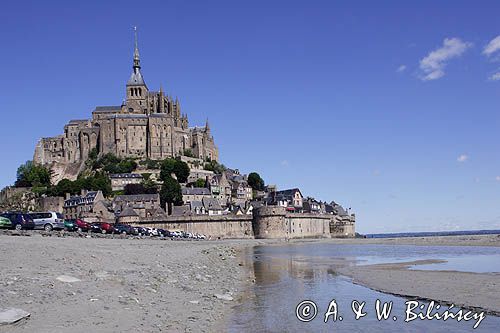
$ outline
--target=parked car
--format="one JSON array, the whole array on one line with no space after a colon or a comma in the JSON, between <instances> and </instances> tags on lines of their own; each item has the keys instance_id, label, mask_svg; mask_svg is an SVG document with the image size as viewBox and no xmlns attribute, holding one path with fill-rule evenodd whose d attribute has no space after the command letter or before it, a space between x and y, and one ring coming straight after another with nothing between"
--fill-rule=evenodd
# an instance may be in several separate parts
<instances>
[{"instance_id":1,"label":"parked car","mask_svg":"<svg viewBox=\"0 0 500 333\"><path fill-rule=\"evenodd\" d=\"M76 226L78 231L83 232L81 231L86 232L91 229L91 224L80 219L76 219L75 222Z\"/></svg>"},{"instance_id":2,"label":"parked car","mask_svg":"<svg viewBox=\"0 0 500 333\"><path fill-rule=\"evenodd\" d=\"M0 214L1 218L2 217L8 218L11 222L13 228L17 230L26 229L33 229L35 228L35 224L33 220L29 214L17 212L7 212Z\"/></svg>"},{"instance_id":3,"label":"parked car","mask_svg":"<svg viewBox=\"0 0 500 333\"><path fill-rule=\"evenodd\" d=\"M171 233L172 237L178 238L182 237L182 235L180 231L172 231Z\"/></svg>"},{"instance_id":4,"label":"parked car","mask_svg":"<svg viewBox=\"0 0 500 333\"><path fill-rule=\"evenodd\" d=\"M0 216L0 228L8 228L8 229L12 228L12 223L9 218Z\"/></svg>"},{"instance_id":5,"label":"parked car","mask_svg":"<svg viewBox=\"0 0 500 333\"><path fill-rule=\"evenodd\" d=\"M51 211L46 212L35 212L30 214L35 224L35 229L43 229L46 231L51 231L54 229L59 230L64 229L64 218L62 214Z\"/></svg>"},{"instance_id":6,"label":"parked car","mask_svg":"<svg viewBox=\"0 0 500 333\"><path fill-rule=\"evenodd\" d=\"M117 233L134 235L136 233L135 229L131 226L126 224L115 224L114 227Z\"/></svg>"},{"instance_id":7,"label":"parked car","mask_svg":"<svg viewBox=\"0 0 500 333\"><path fill-rule=\"evenodd\" d=\"M73 231L77 230L77 227L76 220L72 219L65 219L64 222L64 229L68 231Z\"/></svg>"},{"instance_id":8,"label":"parked car","mask_svg":"<svg viewBox=\"0 0 500 333\"><path fill-rule=\"evenodd\" d=\"M135 227L135 229L138 235L145 236L149 236L149 230L147 228L139 227Z\"/></svg>"},{"instance_id":9,"label":"parked car","mask_svg":"<svg viewBox=\"0 0 500 333\"><path fill-rule=\"evenodd\" d=\"M114 229L114 224L109 223L105 222L96 222L92 223L90 228L91 232L101 233L104 234L108 233L111 234L116 232L115 227Z\"/></svg>"},{"instance_id":10,"label":"parked car","mask_svg":"<svg viewBox=\"0 0 500 333\"><path fill-rule=\"evenodd\" d=\"M167 230L163 229L157 229L158 235L161 237L171 237L171 233Z\"/></svg>"}]
</instances>

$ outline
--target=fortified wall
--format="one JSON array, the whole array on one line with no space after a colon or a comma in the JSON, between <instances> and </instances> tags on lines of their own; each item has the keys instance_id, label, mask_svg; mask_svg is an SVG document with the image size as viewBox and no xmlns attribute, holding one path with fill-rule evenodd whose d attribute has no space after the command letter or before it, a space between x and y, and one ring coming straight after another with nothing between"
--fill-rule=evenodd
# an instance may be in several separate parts
<instances>
[{"instance_id":1,"label":"fortified wall","mask_svg":"<svg viewBox=\"0 0 500 333\"><path fill-rule=\"evenodd\" d=\"M181 231L206 235L212 238L262 238L272 239L289 238L318 238L341 237L354 237L354 216L347 216L341 217L329 214L295 213L288 213L284 207L274 206L264 206L254 211L253 215L201 215L179 216L169 216L161 220L145 220L133 223L138 226L160 228L172 231Z\"/></svg>"},{"instance_id":2,"label":"fortified wall","mask_svg":"<svg viewBox=\"0 0 500 333\"><path fill-rule=\"evenodd\" d=\"M252 215L192 215L190 216L170 216L161 221L143 221L134 224L139 226L146 227L161 228L172 231L182 231L209 236L212 238L254 238L252 227Z\"/></svg>"},{"instance_id":3,"label":"fortified wall","mask_svg":"<svg viewBox=\"0 0 500 333\"><path fill-rule=\"evenodd\" d=\"M300 213L288 213L284 207L274 206L265 206L255 210L253 222L253 229L255 238L311 238L330 237L330 222L333 216L322 214Z\"/></svg>"}]
</instances>

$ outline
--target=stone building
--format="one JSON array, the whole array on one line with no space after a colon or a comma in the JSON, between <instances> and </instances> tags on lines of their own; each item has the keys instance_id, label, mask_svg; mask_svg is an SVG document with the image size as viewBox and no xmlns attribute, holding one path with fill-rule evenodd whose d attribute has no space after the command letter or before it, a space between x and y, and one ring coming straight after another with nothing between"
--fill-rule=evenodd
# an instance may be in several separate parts
<instances>
[{"instance_id":1,"label":"stone building","mask_svg":"<svg viewBox=\"0 0 500 333\"><path fill-rule=\"evenodd\" d=\"M188 116L182 113L180 102L175 98L165 95L161 87L159 91L151 91L146 84L142 74L136 34L133 60L132 73L126 85L125 101L120 105L112 106L98 106L92 113L92 119L72 120L64 127L64 134L40 139L36 146L33 160L36 163L49 166L54 171L53 182L55 183L64 178L75 179L84 166L90 152L95 148L99 154L111 153L119 157L159 160L182 155L187 149L196 158L218 160L218 150L214 142L208 122L202 127L188 127Z\"/></svg>"},{"instance_id":2,"label":"stone building","mask_svg":"<svg viewBox=\"0 0 500 333\"><path fill-rule=\"evenodd\" d=\"M183 187L181 191L182 191L182 199L185 204L189 203L193 201L202 201L204 197L212 197L211 192L208 188Z\"/></svg>"},{"instance_id":3,"label":"stone building","mask_svg":"<svg viewBox=\"0 0 500 333\"><path fill-rule=\"evenodd\" d=\"M138 194L136 195L119 195L114 198L112 205L114 212L119 215L127 208L131 208L142 218L150 216L155 212L161 207L160 202L160 198L159 194Z\"/></svg>"},{"instance_id":4,"label":"stone building","mask_svg":"<svg viewBox=\"0 0 500 333\"><path fill-rule=\"evenodd\" d=\"M143 178L144 177L140 174L134 173L123 173L119 174L113 174L109 175L110 180L111 182L111 186L113 191L117 191L124 190L125 186L129 184L139 184L142 182Z\"/></svg>"},{"instance_id":5,"label":"stone building","mask_svg":"<svg viewBox=\"0 0 500 333\"><path fill-rule=\"evenodd\" d=\"M101 191L92 191L82 190L81 195L77 196L67 196L66 200L64 201L63 212L66 219L74 219L81 218L88 222L104 221L109 222L114 222L114 215L108 202L104 197Z\"/></svg>"}]
</instances>

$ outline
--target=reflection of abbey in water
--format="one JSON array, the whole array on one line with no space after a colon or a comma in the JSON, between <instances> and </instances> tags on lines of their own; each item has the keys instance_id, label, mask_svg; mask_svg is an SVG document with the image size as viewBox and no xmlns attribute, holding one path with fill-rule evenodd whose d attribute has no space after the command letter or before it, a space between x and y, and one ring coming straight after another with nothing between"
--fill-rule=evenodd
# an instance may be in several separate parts
<instances>
[{"instance_id":1,"label":"reflection of abbey in water","mask_svg":"<svg viewBox=\"0 0 500 333\"><path fill-rule=\"evenodd\" d=\"M147 86L142 75L136 36L133 60L133 71L126 85L126 99L121 105L113 106L98 106L92 113L92 119L72 120L64 127L64 134L55 137L43 138L37 144L34 156L35 163L51 166L56 173L55 180L57 181L63 178L75 178L88 157L90 151L95 148L100 154L112 153L116 156L158 160L181 155L187 149L191 150L194 156L198 158L218 160L218 150L211 135L208 120L204 127L188 127L188 116L181 113L181 107L178 100L164 94L163 90L157 91L150 91Z\"/></svg>"}]
</instances>

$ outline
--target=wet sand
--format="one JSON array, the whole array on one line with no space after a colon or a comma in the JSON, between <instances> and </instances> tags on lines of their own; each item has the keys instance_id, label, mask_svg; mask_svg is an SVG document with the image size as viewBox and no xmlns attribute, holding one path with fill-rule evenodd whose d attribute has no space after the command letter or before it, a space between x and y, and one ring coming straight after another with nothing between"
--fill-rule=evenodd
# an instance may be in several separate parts
<instances>
[{"instance_id":1,"label":"wet sand","mask_svg":"<svg viewBox=\"0 0 500 333\"><path fill-rule=\"evenodd\" d=\"M0 326L0 332L208 332L223 331L230 308L238 299L239 284L243 271L235 252L239 247L252 245L255 241L179 241L152 239L117 239L62 237L42 237L38 232L29 237L0 235L0 308L19 308L31 313L30 317L15 324ZM63 275L80 279L76 282L63 282L57 279Z\"/></svg>"},{"instance_id":2,"label":"wet sand","mask_svg":"<svg viewBox=\"0 0 500 333\"><path fill-rule=\"evenodd\" d=\"M16 307L30 312L32 317L12 325L0 326L0 332L130 332L134 331L161 332L224 332L233 305L241 301L241 291L249 281L249 274L237 252L255 245L278 245L311 242L330 242L336 244L449 245L466 246L500 246L500 238L496 235L401 238L393 239L336 239L283 241L279 240L176 241L153 239L115 239L44 236L33 232L31 237L0 235L0 300L1 308ZM354 282L380 291L403 296L447 302L466 307L484 309L493 314L500 314L500 276L496 274L407 270L408 264L392 264L357 266L335 265L338 272L352 278ZM57 280L62 274L82 280L73 283Z\"/></svg>"},{"instance_id":3,"label":"wet sand","mask_svg":"<svg viewBox=\"0 0 500 333\"><path fill-rule=\"evenodd\" d=\"M413 262L404 263L343 267L339 269L339 273L351 277L354 282L376 290L396 295L427 300L433 300L466 308L480 309L500 317L500 273L475 273L451 271L436 271L418 270L418 266L413 270L408 270L409 266L416 264L428 264L436 261L428 260L422 260ZM340 244L376 244L395 245L460 246L500 246L500 235L485 235L469 236L412 237L408 238L369 239L344 239L331 241Z\"/></svg>"}]
</instances>

